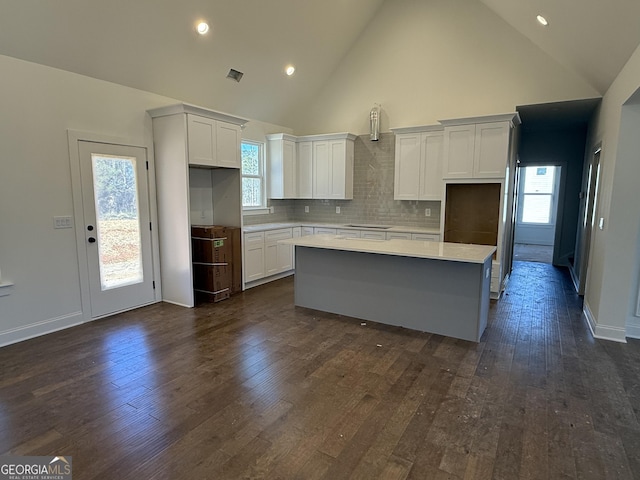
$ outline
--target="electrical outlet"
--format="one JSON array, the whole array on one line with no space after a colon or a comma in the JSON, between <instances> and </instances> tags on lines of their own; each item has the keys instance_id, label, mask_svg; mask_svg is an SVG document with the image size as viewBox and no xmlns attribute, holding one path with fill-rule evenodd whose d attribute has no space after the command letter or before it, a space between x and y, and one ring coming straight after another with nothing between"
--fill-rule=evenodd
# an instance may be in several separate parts
<instances>
[{"instance_id":1,"label":"electrical outlet","mask_svg":"<svg viewBox=\"0 0 640 480\"><path fill-rule=\"evenodd\" d=\"M431 209L429 208L425 208L425 217L430 217L431 215Z\"/></svg>"},{"instance_id":2,"label":"electrical outlet","mask_svg":"<svg viewBox=\"0 0 640 480\"><path fill-rule=\"evenodd\" d=\"M309 213L309 206L305 206L304 209L305 213Z\"/></svg>"},{"instance_id":3,"label":"electrical outlet","mask_svg":"<svg viewBox=\"0 0 640 480\"><path fill-rule=\"evenodd\" d=\"M341 212L341 208L340 206L336 206L336 214L340 214Z\"/></svg>"},{"instance_id":4,"label":"electrical outlet","mask_svg":"<svg viewBox=\"0 0 640 480\"><path fill-rule=\"evenodd\" d=\"M274 212L274 206L271 206L269 209L271 214L275 213Z\"/></svg>"}]
</instances>

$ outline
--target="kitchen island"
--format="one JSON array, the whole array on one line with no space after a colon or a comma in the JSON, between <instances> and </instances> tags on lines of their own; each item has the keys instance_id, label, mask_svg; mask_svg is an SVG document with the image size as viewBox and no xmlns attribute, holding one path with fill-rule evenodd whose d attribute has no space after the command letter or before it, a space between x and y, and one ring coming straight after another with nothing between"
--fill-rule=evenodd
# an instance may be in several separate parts
<instances>
[{"instance_id":1,"label":"kitchen island","mask_svg":"<svg viewBox=\"0 0 640 480\"><path fill-rule=\"evenodd\" d=\"M386 324L478 342L487 324L492 257L497 248L491 246L405 240L373 240L350 238L333 235L314 235L280 241L295 246L295 305Z\"/></svg>"}]
</instances>

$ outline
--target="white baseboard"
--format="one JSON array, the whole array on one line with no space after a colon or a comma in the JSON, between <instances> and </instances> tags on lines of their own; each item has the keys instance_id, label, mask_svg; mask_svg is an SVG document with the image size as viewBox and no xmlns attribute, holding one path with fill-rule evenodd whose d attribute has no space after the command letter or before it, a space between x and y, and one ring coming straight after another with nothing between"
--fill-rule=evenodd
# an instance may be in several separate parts
<instances>
[{"instance_id":1,"label":"white baseboard","mask_svg":"<svg viewBox=\"0 0 640 480\"><path fill-rule=\"evenodd\" d=\"M82 312L78 311L69 314L39 322L29 325L0 332L0 347L30 339L39 336L64 329L84 323Z\"/></svg>"},{"instance_id":2,"label":"white baseboard","mask_svg":"<svg viewBox=\"0 0 640 480\"><path fill-rule=\"evenodd\" d=\"M626 331L626 336L632 338L636 339L640 339L640 318L635 318L629 321L628 320Z\"/></svg>"},{"instance_id":3,"label":"white baseboard","mask_svg":"<svg viewBox=\"0 0 640 480\"><path fill-rule=\"evenodd\" d=\"M587 303L584 301L583 308L583 312L586 318L589 327L594 338L604 340L614 341L621 343L626 343L626 329L622 328L603 325L598 325Z\"/></svg>"},{"instance_id":4,"label":"white baseboard","mask_svg":"<svg viewBox=\"0 0 640 480\"><path fill-rule=\"evenodd\" d=\"M257 280L245 283L244 286L244 290L261 285L293 275L295 272L295 270L292 270L285 272Z\"/></svg>"}]
</instances>

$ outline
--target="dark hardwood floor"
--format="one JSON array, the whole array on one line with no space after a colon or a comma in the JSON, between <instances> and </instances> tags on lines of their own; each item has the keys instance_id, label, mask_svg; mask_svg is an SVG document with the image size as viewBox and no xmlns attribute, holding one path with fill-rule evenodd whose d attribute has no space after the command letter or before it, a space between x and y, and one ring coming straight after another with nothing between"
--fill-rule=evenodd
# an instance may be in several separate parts
<instances>
[{"instance_id":1,"label":"dark hardwood floor","mask_svg":"<svg viewBox=\"0 0 640 480\"><path fill-rule=\"evenodd\" d=\"M72 455L75 479L232 479L255 478L286 479L640 479L640 341L623 344L593 340L581 314L581 299L575 295L567 272L546 264L517 262L504 298L491 306L489 326L479 344L385 326L294 307L292 278L258 287L220 303L191 309L158 304L0 349L0 453L26 455Z\"/></svg>"}]
</instances>

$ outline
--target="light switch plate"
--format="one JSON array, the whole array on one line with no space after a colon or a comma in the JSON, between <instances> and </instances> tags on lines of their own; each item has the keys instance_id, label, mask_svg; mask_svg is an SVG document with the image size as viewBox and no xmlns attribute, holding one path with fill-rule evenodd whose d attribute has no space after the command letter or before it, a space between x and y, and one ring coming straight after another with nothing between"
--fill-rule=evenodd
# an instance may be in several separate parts
<instances>
[{"instance_id":1,"label":"light switch plate","mask_svg":"<svg viewBox=\"0 0 640 480\"><path fill-rule=\"evenodd\" d=\"M65 229L72 228L73 226L73 220L71 216L55 216L53 217L54 223L54 229Z\"/></svg>"},{"instance_id":2,"label":"light switch plate","mask_svg":"<svg viewBox=\"0 0 640 480\"><path fill-rule=\"evenodd\" d=\"M341 212L341 208L340 206L336 206L336 214L340 214Z\"/></svg>"}]
</instances>

